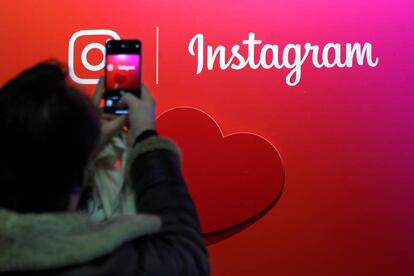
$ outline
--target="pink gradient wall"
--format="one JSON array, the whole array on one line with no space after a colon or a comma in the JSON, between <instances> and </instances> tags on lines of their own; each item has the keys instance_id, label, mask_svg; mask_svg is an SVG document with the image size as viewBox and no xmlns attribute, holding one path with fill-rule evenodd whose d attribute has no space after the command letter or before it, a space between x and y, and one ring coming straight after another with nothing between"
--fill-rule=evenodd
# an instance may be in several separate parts
<instances>
[{"instance_id":1,"label":"pink gradient wall","mask_svg":"<svg viewBox=\"0 0 414 276\"><path fill-rule=\"evenodd\" d=\"M0 85L23 69L43 59L55 57L67 62L68 41L74 32L86 29L108 29L116 31L123 38L140 38L143 43L143 79L157 100L158 114L175 107L190 106L204 111L215 119L225 135L244 131L258 134L270 141L280 152L285 167L285 184L282 196L273 209L253 225L226 240L209 246L213 275L348 275L414 275L414 178L413 167L414 145L414 81L412 65L414 58L414 2L408 0L398 1L276 1L252 0L228 1L29 1L5 1L1 3ZM249 31L264 42L285 45L289 43L324 45L329 42L372 43L374 56L379 58L378 67L360 66L349 68L316 69L308 63L303 66L301 82L292 88L285 83L286 70L212 70L196 75L196 59L187 52L188 43L195 34L203 33L209 44L231 46L247 38ZM159 85L156 84L156 26L159 26ZM94 85L84 85L83 89L91 94ZM91 61L100 59L99 53L91 53Z\"/></svg>"}]
</instances>

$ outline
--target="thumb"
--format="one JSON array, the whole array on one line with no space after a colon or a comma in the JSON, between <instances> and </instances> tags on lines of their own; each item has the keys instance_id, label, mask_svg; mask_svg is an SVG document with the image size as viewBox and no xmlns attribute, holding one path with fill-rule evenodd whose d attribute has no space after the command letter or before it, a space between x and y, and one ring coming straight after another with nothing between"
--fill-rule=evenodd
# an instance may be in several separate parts
<instances>
[{"instance_id":1,"label":"thumb","mask_svg":"<svg viewBox=\"0 0 414 276\"><path fill-rule=\"evenodd\" d=\"M109 140L113 137L111 136L113 136L117 134L127 122L128 118L129 117L125 115L121 115L115 119L108 121L102 121L102 130L108 141Z\"/></svg>"},{"instance_id":2,"label":"thumb","mask_svg":"<svg viewBox=\"0 0 414 276\"><path fill-rule=\"evenodd\" d=\"M129 107L130 106L135 102L139 100L138 98L131 93L129 92L128 92L124 94L119 101L120 105L125 104Z\"/></svg>"},{"instance_id":3,"label":"thumb","mask_svg":"<svg viewBox=\"0 0 414 276\"><path fill-rule=\"evenodd\" d=\"M95 105L99 107L99 103L102 98L105 91L104 84L104 77L100 77L98 82L93 96L92 95L92 100Z\"/></svg>"},{"instance_id":4,"label":"thumb","mask_svg":"<svg viewBox=\"0 0 414 276\"><path fill-rule=\"evenodd\" d=\"M147 87L143 84L141 86L141 99L144 101L149 102L147 101L152 101L154 100Z\"/></svg>"}]
</instances>

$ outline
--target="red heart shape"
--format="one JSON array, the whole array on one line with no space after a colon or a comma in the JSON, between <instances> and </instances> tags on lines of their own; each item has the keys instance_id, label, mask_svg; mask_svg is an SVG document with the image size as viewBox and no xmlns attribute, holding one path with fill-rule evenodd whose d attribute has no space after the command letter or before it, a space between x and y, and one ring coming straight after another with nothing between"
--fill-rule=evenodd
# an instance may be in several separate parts
<instances>
[{"instance_id":1,"label":"red heart shape","mask_svg":"<svg viewBox=\"0 0 414 276\"><path fill-rule=\"evenodd\" d=\"M171 137L181 149L183 158L182 169L199 214L202 230L204 234L220 233L232 229L236 226L241 226L252 219L261 215L272 207L279 197L282 191L284 179L284 172L282 162L277 150L272 144L260 136L249 133L236 133L223 137L217 122L203 111L187 107L179 107L163 113L157 120L159 134Z\"/></svg>"},{"instance_id":2,"label":"red heart shape","mask_svg":"<svg viewBox=\"0 0 414 276\"><path fill-rule=\"evenodd\" d=\"M114 75L115 84L115 88L117 88L121 86L127 79L127 75L126 77L125 73L116 73L115 77Z\"/></svg>"}]
</instances>

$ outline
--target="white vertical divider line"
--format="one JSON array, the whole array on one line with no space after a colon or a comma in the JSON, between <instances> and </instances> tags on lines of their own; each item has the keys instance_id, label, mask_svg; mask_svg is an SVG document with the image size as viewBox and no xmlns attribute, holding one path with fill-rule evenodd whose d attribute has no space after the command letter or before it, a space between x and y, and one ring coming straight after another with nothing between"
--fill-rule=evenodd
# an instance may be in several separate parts
<instances>
[{"instance_id":1,"label":"white vertical divider line","mask_svg":"<svg viewBox=\"0 0 414 276\"><path fill-rule=\"evenodd\" d=\"M159 82L159 74L158 76L159 72L158 73L159 69L159 26L157 26L156 29L156 83L158 86Z\"/></svg>"}]
</instances>

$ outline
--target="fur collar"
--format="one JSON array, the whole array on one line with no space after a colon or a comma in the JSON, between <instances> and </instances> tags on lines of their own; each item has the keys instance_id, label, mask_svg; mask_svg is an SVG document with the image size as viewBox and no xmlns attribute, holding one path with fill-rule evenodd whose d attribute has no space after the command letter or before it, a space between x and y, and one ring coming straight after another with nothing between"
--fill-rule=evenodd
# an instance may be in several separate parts
<instances>
[{"instance_id":1,"label":"fur collar","mask_svg":"<svg viewBox=\"0 0 414 276\"><path fill-rule=\"evenodd\" d=\"M124 216L106 221L99 222L91 220L88 215L79 213L20 214L0 208L0 272L13 271L25 271L56 268L64 266L80 264L93 260L110 252L125 242L138 237L156 232L161 228L161 220L158 216L140 214L131 216Z\"/></svg>"}]
</instances>

